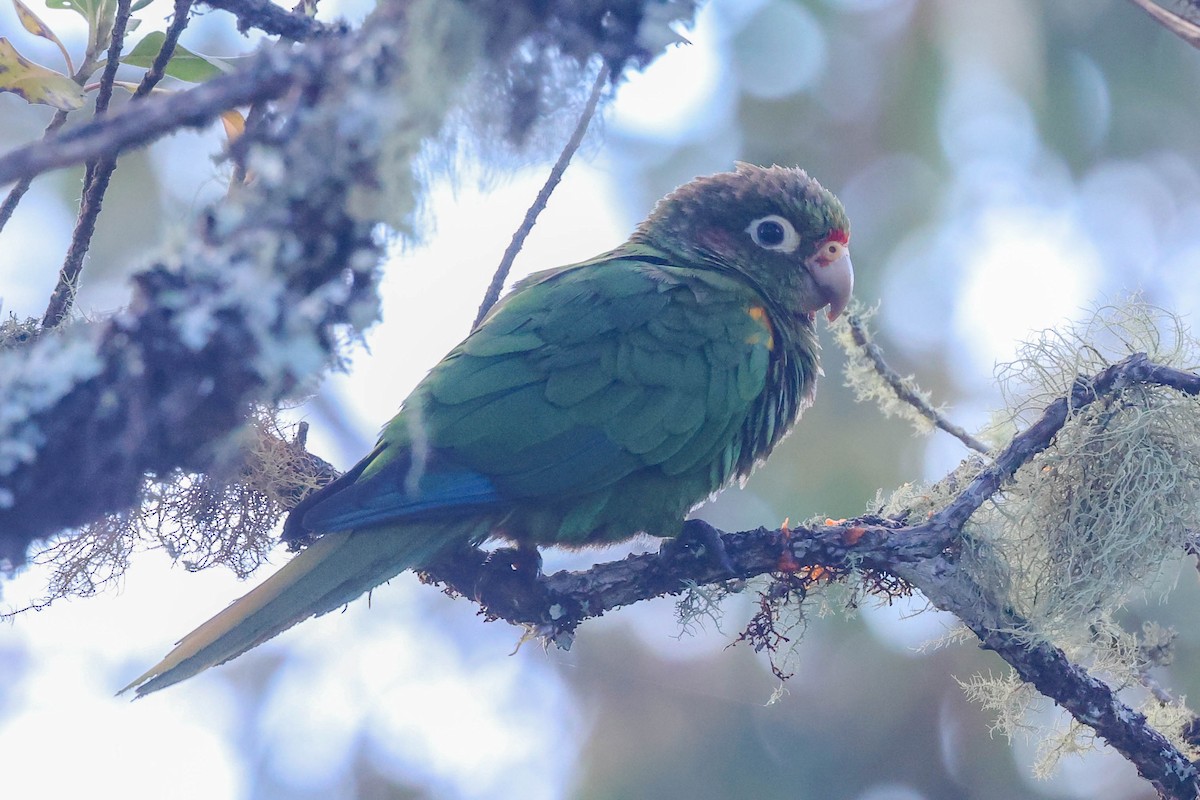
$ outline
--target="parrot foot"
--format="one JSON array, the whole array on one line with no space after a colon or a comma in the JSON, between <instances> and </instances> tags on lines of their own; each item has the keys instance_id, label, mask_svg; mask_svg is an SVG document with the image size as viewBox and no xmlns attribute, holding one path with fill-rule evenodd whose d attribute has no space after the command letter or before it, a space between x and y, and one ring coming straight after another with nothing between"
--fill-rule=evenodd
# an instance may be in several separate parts
<instances>
[{"instance_id":1,"label":"parrot foot","mask_svg":"<svg viewBox=\"0 0 1200 800\"><path fill-rule=\"evenodd\" d=\"M659 556L671 560L685 555L694 558L704 558L721 567L728 576L733 577L736 573L725 546L720 531L701 519L684 520L681 532L677 537L665 539L660 547Z\"/></svg>"},{"instance_id":2,"label":"parrot foot","mask_svg":"<svg viewBox=\"0 0 1200 800\"><path fill-rule=\"evenodd\" d=\"M474 599L486 605L515 610L525 607L535 607L544 591L539 582L542 575L542 558L536 546L519 546L510 548L500 548L488 553L478 572L474 587Z\"/></svg>"},{"instance_id":3,"label":"parrot foot","mask_svg":"<svg viewBox=\"0 0 1200 800\"><path fill-rule=\"evenodd\" d=\"M525 576L530 580L536 580L542 576L542 556L536 546L518 546L514 547L499 548L488 553L483 565L485 571L493 571L517 573Z\"/></svg>"}]
</instances>

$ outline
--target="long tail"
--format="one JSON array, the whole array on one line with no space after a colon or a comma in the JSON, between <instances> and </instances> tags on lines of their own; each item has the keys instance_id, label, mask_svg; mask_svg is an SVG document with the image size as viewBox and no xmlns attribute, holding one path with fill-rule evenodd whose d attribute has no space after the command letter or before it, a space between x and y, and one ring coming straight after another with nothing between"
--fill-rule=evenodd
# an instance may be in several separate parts
<instances>
[{"instance_id":1,"label":"long tail","mask_svg":"<svg viewBox=\"0 0 1200 800\"><path fill-rule=\"evenodd\" d=\"M305 619L333 611L404 570L428 564L446 546L469 540L473 532L461 522L410 523L393 530L331 533L323 536L288 562L270 578L179 641L176 647L161 661L119 692L135 689L138 697L185 680L212 666L219 665L264 642Z\"/></svg>"}]
</instances>

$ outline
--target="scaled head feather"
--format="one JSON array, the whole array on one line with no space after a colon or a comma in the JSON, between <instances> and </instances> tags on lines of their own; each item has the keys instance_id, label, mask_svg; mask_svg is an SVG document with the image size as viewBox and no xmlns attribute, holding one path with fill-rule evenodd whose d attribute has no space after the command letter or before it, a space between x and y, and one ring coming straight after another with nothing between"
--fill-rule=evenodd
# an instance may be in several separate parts
<instances>
[{"instance_id":1,"label":"scaled head feather","mask_svg":"<svg viewBox=\"0 0 1200 800\"><path fill-rule=\"evenodd\" d=\"M663 198L633 235L632 241L648 244L708 268L741 273L753 283L764 297L778 304L776 312L785 316L808 315L828 305L831 321L844 310L853 288L853 273L849 255L850 222L839 200L802 169L738 163L734 171L694 179Z\"/></svg>"}]
</instances>

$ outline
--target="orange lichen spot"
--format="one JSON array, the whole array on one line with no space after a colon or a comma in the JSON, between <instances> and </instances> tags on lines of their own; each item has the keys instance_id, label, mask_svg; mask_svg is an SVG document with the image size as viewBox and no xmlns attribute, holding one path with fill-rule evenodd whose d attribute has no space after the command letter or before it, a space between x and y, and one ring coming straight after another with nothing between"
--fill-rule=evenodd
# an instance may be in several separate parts
<instances>
[{"instance_id":1,"label":"orange lichen spot","mask_svg":"<svg viewBox=\"0 0 1200 800\"><path fill-rule=\"evenodd\" d=\"M748 310L748 314L753 320L761 325L766 334L766 343L768 350L773 350L774 342L773 329L765 308L761 306L751 306ZM757 344L762 340L760 334L753 334L745 340L747 344Z\"/></svg>"},{"instance_id":2,"label":"orange lichen spot","mask_svg":"<svg viewBox=\"0 0 1200 800\"><path fill-rule=\"evenodd\" d=\"M800 577L806 579L811 582L816 582L823 579L831 581L835 578L833 572L820 564L808 567L803 567L796 572Z\"/></svg>"},{"instance_id":3,"label":"orange lichen spot","mask_svg":"<svg viewBox=\"0 0 1200 800\"><path fill-rule=\"evenodd\" d=\"M856 545L866 532L865 528L855 526L846 529L842 534L843 542L847 545L851 546Z\"/></svg>"}]
</instances>

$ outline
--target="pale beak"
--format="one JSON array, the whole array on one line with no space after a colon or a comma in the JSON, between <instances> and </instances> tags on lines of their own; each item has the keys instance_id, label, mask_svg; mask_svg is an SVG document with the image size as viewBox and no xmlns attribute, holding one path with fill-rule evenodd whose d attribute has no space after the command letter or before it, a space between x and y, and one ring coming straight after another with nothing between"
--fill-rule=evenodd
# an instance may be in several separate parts
<instances>
[{"instance_id":1,"label":"pale beak","mask_svg":"<svg viewBox=\"0 0 1200 800\"><path fill-rule=\"evenodd\" d=\"M853 289L853 268L849 253L845 253L833 261L825 262L818 258L809 261L807 269L820 290L823 298L829 307L826 317L832 322L843 312L850 301Z\"/></svg>"}]
</instances>

